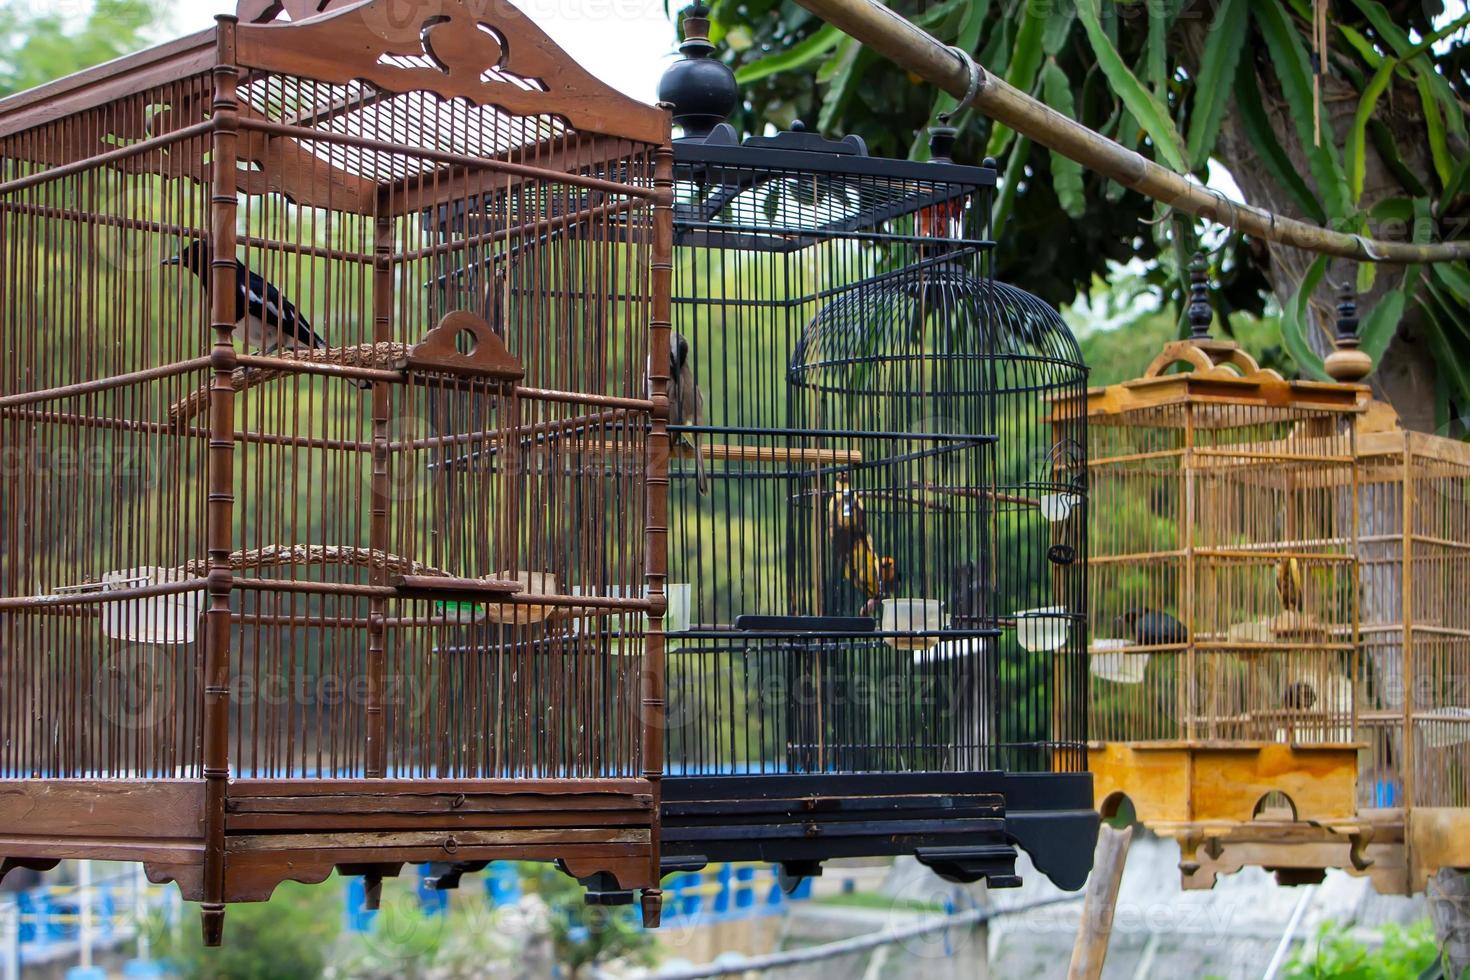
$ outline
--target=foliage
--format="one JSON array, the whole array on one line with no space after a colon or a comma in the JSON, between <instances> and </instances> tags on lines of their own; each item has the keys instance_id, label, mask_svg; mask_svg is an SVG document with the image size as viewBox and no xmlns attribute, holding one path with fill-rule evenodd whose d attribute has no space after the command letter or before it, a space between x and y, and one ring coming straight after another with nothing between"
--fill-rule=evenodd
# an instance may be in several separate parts
<instances>
[{"instance_id":1,"label":"foliage","mask_svg":"<svg viewBox=\"0 0 1470 980\"><path fill-rule=\"evenodd\" d=\"M226 917L226 942L213 950L202 945L197 907L189 904L175 922L154 921L151 926L156 954L183 980L290 980L320 976L340 927L341 891L337 888L286 883L279 887L270 901L231 906Z\"/></svg>"},{"instance_id":2,"label":"foliage","mask_svg":"<svg viewBox=\"0 0 1470 980\"><path fill-rule=\"evenodd\" d=\"M69 4L46 5L52 12L36 15L43 6L27 0L0 0L0 96L12 94L112 59L143 46L146 33L159 21L165 8L158 0L97 0L82 23L69 23L64 12Z\"/></svg>"},{"instance_id":3,"label":"foliage","mask_svg":"<svg viewBox=\"0 0 1470 980\"><path fill-rule=\"evenodd\" d=\"M569 980L576 980L589 974L588 968L617 960L647 965L654 962L655 937L641 928L636 907L585 905L583 887L573 879L544 865L527 865L528 869L535 869L534 887L550 908L550 937L557 962L567 969Z\"/></svg>"},{"instance_id":4,"label":"foliage","mask_svg":"<svg viewBox=\"0 0 1470 980\"><path fill-rule=\"evenodd\" d=\"M460 891L450 892L447 910L434 913L422 908L415 891L414 869L406 869L404 876L384 882L381 906L369 932L342 936L325 977L358 980L415 980L432 977L436 980L463 980L509 974L509 965L537 925L517 907L493 908L481 895L478 878L466 878Z\"/></svg>"},{"instance_id":5,"label":"foliage","mask_svg":"<svg viewBox=\"0 0 1470 980\"><path fill-rule=\"evenodd\" d=\"M1332 922L1322 923L1314 942L1303 945L1288 963L1285 976L1290 980L1414 980L1443 976L1439 969L1439 955L1431 922L1427 918L1404 927L1391 923L1384 924L1382 944L1371 949L1347 933L1343 928Z\"/></svg>"},{"instance_id":6,"label":"foliage","mask_svg":"<svg viewBox=\"0 0 1470 980\"><path fill-rule=\"evenodd\" d=\"M1470 156L1466 149L1470 13L1445 17L1441 4L1380 0L1341 0L1331 5L1327 63L1333 102L1355 106L1349 125L1337 128L1324 98L1318 141L1311 0L1252 3L1245 0L1049 3L1036 0L894 0L889 6L943 40L972 52L986 69L1109 137L1179 171L1204 176L1210 159L1229 151L1233 162L1267 176L1302 216L1348 232L1413 240L1455 236L1470 210ZM956 102L830 29L792 0L713 0L713 15L726 57L748 83L737 123L750 131L803 116L827 133L857 132L875 153L925 156L921 130ZM1060 306L1129 258L1156 266L1168 249L1164 224L1148 234L1146 202L1096 173L1077 174L1040 147L967 110L955 119L962 129L959 159L998 155L1005 180L995 208L1002 241L1025 242L1025 248L1001 253L997 274ZM1409 313L1422 320L1440 366L1440 418L1470 401L1470 333L1462 328L1470 302L1470 273L1457 265L1411 269L1363 315L1364 347L1379 356ZM1229 308L1262 312L1265 276L1264 250L1229 246L1237 273L1227 298ZM1303 297L1281 321L1286 347L1302 376L1321 377L1323 367L1308 338L1326 319L1306 316ZM1391 186L1364 190L1370 161L1379 163ZM1188 223L1173 222L1176 250L1188 246ZM1348 272L1323 265L1309 280L1340 279ZM1359 287L1372 285L1373 268L1359 269ZM1242 137L1227 147L1220 137L1231 126ZM1181 289L1177 275L1161 285L1175 296ZM1301 287L1294 281L1276 284L1281 296Z\"/></svg>"}]
</instances>

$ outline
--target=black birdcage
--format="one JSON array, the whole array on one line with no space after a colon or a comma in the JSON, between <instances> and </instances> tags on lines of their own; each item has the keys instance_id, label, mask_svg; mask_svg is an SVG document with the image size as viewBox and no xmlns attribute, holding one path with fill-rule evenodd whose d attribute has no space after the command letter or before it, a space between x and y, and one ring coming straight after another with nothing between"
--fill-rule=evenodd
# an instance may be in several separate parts
<instances>
[{"instance_id":1,"label":"black birdcage","mask_svg":"<svg viewBox=\"0 0 1470 980\"><path fill-rule=\"evenodd\" d=\"M949 131L936 131L932 163L876 159L855 136L835 142L801 129L739 141L731 128L682 111L680 83L668 97L687 135L676 143L674 328L701 396L673 410L667 631L668 721L662 834L665 868L734 859L777 860L790 872L812 873L828 858L912 853L948 877L1014 884L1015 843L1060 884L1077 888L1089 869L1096 824L1085 760L1085 438L1051 420L1053 402L1083 394L1086 375L1076 343L1054 310L1027 294L989 279L989 212L996 171L948 162Z\"/></svg>"}]
</instances>

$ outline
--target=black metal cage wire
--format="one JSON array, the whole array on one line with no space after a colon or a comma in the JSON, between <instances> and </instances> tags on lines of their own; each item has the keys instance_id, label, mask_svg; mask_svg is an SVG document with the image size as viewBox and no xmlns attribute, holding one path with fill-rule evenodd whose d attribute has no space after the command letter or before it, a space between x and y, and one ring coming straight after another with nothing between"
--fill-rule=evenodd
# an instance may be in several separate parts
<instances>
[{"instance_id":1,"label":"black metal cage wire","mask_svg":"<svg viewBox=\"0 0 1470 980\"><path fill-rule=\"evenodd\" d=\"M1054 420L1052 404L1084 395L1086 374L1078 347L1054 309L990 278L989 211L996 174L990 169L867 158L856 144L786 134L737 146L695 141L676 143L674 327L689 343L694 375L704 395L703 418L671 429L692 444L672 462L666 797L681 798L680 778L724 775L938 773L1077 773L1085 770L1085 440L1082 419ZM708 495L699 494L696 451L708 475Z\"/></svg>"}]
</instances>

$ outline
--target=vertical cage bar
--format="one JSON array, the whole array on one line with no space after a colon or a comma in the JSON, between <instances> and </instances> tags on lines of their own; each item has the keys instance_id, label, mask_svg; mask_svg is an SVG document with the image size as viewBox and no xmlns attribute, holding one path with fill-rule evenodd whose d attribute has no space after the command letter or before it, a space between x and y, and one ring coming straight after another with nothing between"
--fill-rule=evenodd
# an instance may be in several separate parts
<instances>
[{"instance_id":1,"label":"vertical cage bar","mask_svg":"<svg viewBox=\"0 0 1470 980\"><path fill-rule=\"evenodd\" d=\"M229 737L230 605L233 577L230 566L233 532L235 426L232 372L237 364L232 338L236 316L236 150L238 111L234 16L217 17L217 62L214 72L210 239L212 250L210 278L213 377L210 386L209 488L206 538L209 563L204 692L205 849L202 923L206 945L217 945L222 940L225 896L224 811L229 774Z\"/></svg>"},{"instance_id":2,"label":"vertical cage bar","mask_svg":"<svg viewBox=\"0 0 1470 980\"><path fill-rule=\"evenodd\" d=\"M387 601L378 595L370 598L369 609L365 720L365 773L370 779L386 776L386 720L384 701ZM388 411L392 392L388 381L375 381L372 385L372 418L370 547L376 555L389 551L389 480ZM372 340L375 344L391 341L393 334L393 286L392 257L394 233L390 204L390 192L383 192L378 197L378 215L375 220L372 283ZM387 585L387 569L380 563L375 563L370 573L370 585Z\"/></svg>"},{"instance_id":3,"label":"vertical cage bar","mask_svg":"<svg viewBox=\"0 0 1470 980\"><path fill-rule=\"evenodd\" d=\"M644 641L642 707L642 775L650 782L653 799L652 873L656 882L659 874L659 815L663 769L665 710L664 618L667 610L668 547L668 511L670 435L668 431L673 258L673 152L667 142L654 152L654 184L657 195L653 209L652 252L650 268L652 299L649 341L649 386L654 408L646 444L647 474L645 557L647 590L653 605ZM656 924L661 892L657 887L644 891L644 907L653 909Z\"/></svg>"}]
</instances>

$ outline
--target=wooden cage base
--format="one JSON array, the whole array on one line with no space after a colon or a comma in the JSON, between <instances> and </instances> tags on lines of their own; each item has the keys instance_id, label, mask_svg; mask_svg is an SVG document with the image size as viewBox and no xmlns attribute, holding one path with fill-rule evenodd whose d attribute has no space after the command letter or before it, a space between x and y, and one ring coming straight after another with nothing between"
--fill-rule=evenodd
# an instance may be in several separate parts
<instances>
[{"instance_id":1,"label":"wooden cage base","mask_svg":"<svg viewBox=\"0 0 1470 980\"><path fill-rule=\"evenodd\" d=\"M1278 792L1288 799L1297 821L1328 825L1353 823L1356 819L1356 784L1359 746L1355 743L1293 744L1254 742L1214 743L1182 740L1149 742L1111 742L1094 745L1089 752L1089 768L1093 774L1095 803L1105 817L1113 815L1124 797L1131 801L1141 822L1151 827L1157 824L1245 824L1255 817L1264 798Z\"/></svg>"},{"instance_id":2,"label":"wooden cage base","mask_svg":"<svg viewBox=\"0 0 1470 980\"><path fill-rule=\"evenodd\" d=\"M1413 807L1406 812L1400 809L1366 810L1360 814L1356 832L1278 819L1259 819L1215 837L1201 837L1207 828L1175 828L1183 849L1192 846L1197 865L1181 878L1186 889L1211 889L1219 875L1235 873L1245 867L1261 867L1272 871L1282 885L1320 882L1327 869L1335 869L1369 879L1376 893L1388 895L1408 895L1424 893L1429 879L1440 869L1470 870L1470 808Z\"/></svg>"},{"instance_id":3,"label":"wooden cage base","mask_svg":"<svg viewBox=\"0 0 1470 980\"><path fill-rule=\"evenodd\" d=\"M540 780L268 779L231 780L225 792L223 835L211 842L206 833L206 784L203 779L131 780L0 780L0 855L6 870L72 858L142 862L152 882L175 882L186 900L205 903L207 939L219 925L220 903L266 901L282 881L322 882L336 869L378 880L408 863L510 859L556 861L578 879L602 878L625 890L643 890L645 924L657 926L659 903L656 845L653 839L654 799L649 782L639 779ZM222 858L222 887L209 888L205 868L212 854Z\"/></svg>"}]
</instances>

